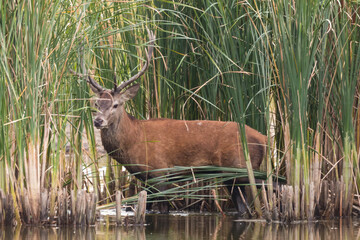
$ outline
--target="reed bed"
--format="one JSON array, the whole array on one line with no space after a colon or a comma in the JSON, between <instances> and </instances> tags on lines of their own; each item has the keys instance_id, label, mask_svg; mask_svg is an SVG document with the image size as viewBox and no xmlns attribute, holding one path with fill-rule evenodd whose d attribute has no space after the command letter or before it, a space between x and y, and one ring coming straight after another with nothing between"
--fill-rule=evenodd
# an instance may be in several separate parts
<instances>
[{"instance_id":1,"label":"reed bed","mask_svg":"<svg viewBox=\"0 0 360 240\"><path fill-rule=\"evenodd\" d=\"M238 122L248 168L240 172L251 178L249 187L253 198L250 211L257 217L263 216L268 220L292 221L302 219L326 218L350 216L360 211L359 187L360 183L359 156L360 130L359 126L360 34L359 1L314 0L308 1L284 1L278 0L256 1L213 1L209 0L178 2L137 0L133 1L19 1L0 1L0 63L0 223L12 224L24 222L32 224L62 222L61 214L83 198L105 207L115 200L115 190L121 189L126 200L144 188L151 192L152 182L141 183L124 171L123 167L99 152L99 143L92 122L92 94L83 79L71 74L69 69L84 74L90 74L105 87L112 88L114 79L119 82L136 73L141 65L147 38L145 27L151 28L156 36L156 48L151 67L141 80L141 90L127 110L138 118L208 119ZM175 209L182 209L201 199L210 199L214 205L217 194L222 199L228 199L228 193L213 194L213 190L223 185L221 179L240 176L238 170L232 170L230 175L221 169L213 169L217 174L206 175L206 184L191 186L195 177L187 175L174 179L174 184L179 186L162 193L155 192L147 196L150 201L160 195L167 197ZM252 171L243 128L245 123L268 136L268 155L264 162L262 175ZM286 178L286 185L273 187L274 180ZM264 186L255 187L255 178L263 178ZM100 170L107 165L105 174Z\"/></svg>"}]
</instances>

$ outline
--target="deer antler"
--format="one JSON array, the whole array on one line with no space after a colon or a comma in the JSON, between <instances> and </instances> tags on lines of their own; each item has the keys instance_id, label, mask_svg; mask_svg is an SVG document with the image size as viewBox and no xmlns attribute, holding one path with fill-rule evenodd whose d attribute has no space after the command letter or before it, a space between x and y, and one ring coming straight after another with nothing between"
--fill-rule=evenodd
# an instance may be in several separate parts
<instances>
[{"instance_id":1,"label":"deer antler","mask_svg":"<svg viewBox=\"0 0 360 240\"><path fill-rule=\"evenodd\" d=\"M144 74L148 67L151 60L154 47L155 37L152 31L151 31L147 28L146 27L149 36L149 40L150 44L148 48L147 59L147 61L139 72L133 76L128 80L122 83L121 84L121 85L115 88L115 92L119 92L137 79Z\"/></svg>"},{"instance_id":2,"label":"deer antler","mask_svg":"<svg viewBox=\"0 0 360 240\"><path fill-rule=\"evenodd\" d=\"M148 48L147 59L147 61L139 72L133 76L128 80L122 83L121 84L120 86L116 86L116 77L114 77L114 93L118 93L123 89L143 75L147 69L149 65L151 60L154 47L155 37L152 31L151 31L147 28L146 28L149 35L149 40L150 44ZM98 92L103 92L101 91L107 90L100 85L91 77L89 75L83 74L78 73L70 69L71 73L80 77L87 77L87 81L91 86L92 88Z\"/></svg>"},{"instance_id":3,"label":"deer antler","mask_svg":"<svg viewBox=\"0 0 360 240\"><path fill-rule=\"evenodd\" d=\"M90 76L88 76L87 82L92 85L93 89L94 88L100 92L104 91L105 89L101 86Z\"/></svg>"},{"instance_id":4,"label":"deer antler","mask_svg":"<svg viewBox=\"0 0 360 240\"><path fill-rule=\"evenodd\" d=\"M86 74L84 74L78 73L74 71L71 69L68 70L72 73L72 74L82 78L83 77L87 77L87 82L95 89L99 92L106 90L101 86L90 76Z\"/></svg>"}]
</instances>

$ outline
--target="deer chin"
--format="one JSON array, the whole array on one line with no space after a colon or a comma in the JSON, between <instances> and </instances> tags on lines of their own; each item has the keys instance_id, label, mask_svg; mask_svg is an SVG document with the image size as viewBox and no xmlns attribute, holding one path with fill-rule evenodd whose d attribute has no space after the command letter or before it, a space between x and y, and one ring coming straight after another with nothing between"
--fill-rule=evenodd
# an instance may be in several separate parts
<instances>
[{"instance_id":1,"label":"deer chin","mask_svg":"<svg viewBox=\"0 0 360 240\"><path fill-rule=\"evenodd\" d=\"M95 126L96 128L100 130L105 129L109 128L107 127L109 126Z\"/></svg>"}]
</instances>

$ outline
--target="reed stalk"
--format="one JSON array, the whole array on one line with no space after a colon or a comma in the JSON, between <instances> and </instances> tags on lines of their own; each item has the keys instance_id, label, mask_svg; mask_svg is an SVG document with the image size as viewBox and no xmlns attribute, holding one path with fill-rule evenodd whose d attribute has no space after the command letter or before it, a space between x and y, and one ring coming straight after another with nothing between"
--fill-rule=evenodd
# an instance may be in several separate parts
<instances>
[{"instance_id":1,"label":"reed stalk","mask_svg":"<svg viewBox=\"0 0 360 240\"><path fill-rule=\"evenodd\" d=\"M273 0L267 1L215 1L209 0L178 2L137 0L118 2L108 1L72 2L39 0L41 1L0 1L0 188L12 197L17 221L27 211L19 197L28 193L33 222L39 222L39 200L44 189L49 189L51 217L55 217L58 191L65 188L75 196L77 191L90 184L100 197L99 156L96 151L92 121L91 93L84 79L70 74L68 68L83 74L90 74L105 87L112 88L114 80L119 83L138 71L142 64L147 37L145 27L151 28L156 34L156 47L151 66L140 82L142 87L134 101L127 106L127 111L139 119L162 117L178 119L206 119L238 122L241 144L246 160L257 211L261 215L259 200L252 175L260 177L251 167L244 130L246 124L269 136L266 163L269 208L282 206L289 211L281 216L285 219L313 219L315 213L347 216L351 214L354 194L360 186L358 151L360 135L358 101L360 53L359 2L330 0L292 1ZM288 186L283 188L284 197L273 200L272 182L274 173L287 176ZM196 186L193 192L186 183L184 188L180 187L167 191L175 202L176 196L205 197L195 191L207 190L207 186ZM123 193L129 184L129 176L122 171L122 166L117 164L115 173L121 179ZM295 204L281 205L280 200L287 199ZM328 210L325 201L331 201L334 207ZM327 196L321 193L326 189L331 193ZM111 173L107 182L115 180ZM161 195L155 191L151 199ZM235 178L243 173L233 172ZM336 193L343 192L342 200ZM88 176L82 171L90 169ZM189 183L193 180L184 176ZM219 187L222 181L215 181ZM224 178L230 177L222 172Z\"/></svg>"}]
</instances>

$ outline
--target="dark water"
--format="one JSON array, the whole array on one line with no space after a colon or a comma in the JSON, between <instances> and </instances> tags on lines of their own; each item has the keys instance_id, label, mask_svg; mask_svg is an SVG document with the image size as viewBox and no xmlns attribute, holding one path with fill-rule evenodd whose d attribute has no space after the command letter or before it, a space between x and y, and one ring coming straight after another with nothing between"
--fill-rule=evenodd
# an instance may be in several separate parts
<instances>
[{"instance_id":1,"label":"dark water","mask_svg":"<svg viewBox=\"0 0 360 240\"><path fill-rule=\"evenodd\" d=\"M166 239L178 240L191 239L197 240L204 239L266 239L273 240L282 239L286 240L295 239L306 239L315 240L319 239L334 240L360 239L359 231L360 227L359 222L354 220L330 221L323 222L288 224L290 225L278 224L270 224L262 222L236 222L234 217L225 217L214 215L190 215L186 216L176 215L150 215L146 217L148 225L145 227L117 227L113 224L106 221L97 223L94 227L32 227L26 226L11 228L0 228L0 239L57 239L61 240L70 239L120 239L124 240L141 239L153 240Z\"/></svg>"}]
</instances>

